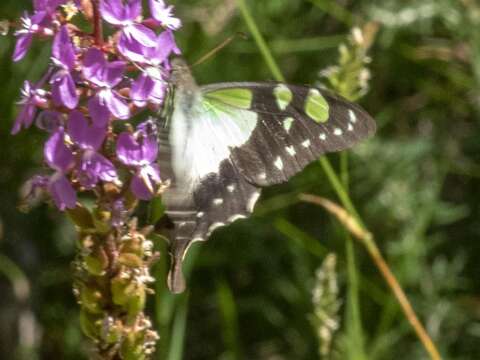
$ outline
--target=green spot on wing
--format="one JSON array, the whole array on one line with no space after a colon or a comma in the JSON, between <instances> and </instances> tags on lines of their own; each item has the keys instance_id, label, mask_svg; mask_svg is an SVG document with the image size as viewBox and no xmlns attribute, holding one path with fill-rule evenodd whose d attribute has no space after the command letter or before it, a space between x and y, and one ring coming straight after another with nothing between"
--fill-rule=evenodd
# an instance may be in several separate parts
<instances>
[{"instance_id":1,"label":"green spot on wing","mask_svg":"<svg viewBox=\"0 0 480 360\"><path fill-rule=\"evenodd\" d=\"M317 89L311 89L306 100L305 111L308 116L318 123L322 123L327 121L329 117L329 106L326 100L322 95Z\"/></svg>"},{"instance_id":2,"label":"green spot on wing","mask_svg":"<svg viewBox=\"0 0 480 360\"><path fill-rule=\"evenodd\" d=\"M293 97L292 91L285 85L281 84L277 86L273 90L277 103L278 106L282 111L286 109L290 103Z\"/></svg>"},{"instance_id":3,"label":"green spot on wing","mask_svg":"<svg viewBox=\"0 0 480 360\"><path fill-rule=\"evenodd\" d=\"M239 108L244 109L250 109L252 104L253 94L251 90L242 88L232 88L230 89L224 89L212 91L205 94L205 98L212 100L216 100L228 105Z\"/></svg>"}]
</instances>

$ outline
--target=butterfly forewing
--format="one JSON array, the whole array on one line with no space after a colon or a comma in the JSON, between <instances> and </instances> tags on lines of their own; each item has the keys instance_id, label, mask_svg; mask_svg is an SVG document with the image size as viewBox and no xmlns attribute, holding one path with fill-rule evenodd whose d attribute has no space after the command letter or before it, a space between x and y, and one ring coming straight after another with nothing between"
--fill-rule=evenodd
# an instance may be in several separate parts
<instances>
[{"instance_id":1,"label":"butterfly forewing","mask_svg":"<svg viewBox=\"0 0 480 360\"><path fill-rule=\"evenodd\" d=\"M259 186L265 186L283 182L301 170L308 164L318 158L321 154L346 149L375 132L375 122L367 113L358 106L323 90L305 86L294 86L282 84L232 83L204 87L205 98L209 99L213 94L218 99L222 98L218 94L233 89L251 92L251 101L249 109L258 115L257 125L249 139L244 145L232 149L231 159L248 181ZM230 106L235 106L234 101L229 101Z\"/></svg>"}]
</instances>

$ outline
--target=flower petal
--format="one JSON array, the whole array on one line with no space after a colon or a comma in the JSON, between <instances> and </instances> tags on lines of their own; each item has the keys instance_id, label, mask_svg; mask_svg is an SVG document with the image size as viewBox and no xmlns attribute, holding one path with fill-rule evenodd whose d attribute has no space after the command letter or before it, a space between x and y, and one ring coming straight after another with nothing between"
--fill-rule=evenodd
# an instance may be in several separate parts
<instances>
[{"instance_id":1,"label":"flower petal","mask_svg":"<svg viewBox=\"0 0 480 360\"><path fill-rule=\"evenodd\" d=\"M52 47L52 54L54 59L65 68L70 70L74 68L76 58L75 54L75 50L71 41L70 36L68 32L67 26L63 25L55 36Z\"/></svg>"},{"instance_id":2,"label":"flower petal","mask_svg":"<svg viewBox=\"0 0 480 360\"><path fill-rule=\"evenodd\" d=\"M36 112L36 106L32 104L28 103L23 106L14 123L14 125L11 131L11 134L14 135L18 133L22 128L26 128L30 127L34 119Z\"/></svg>"},{"instance_id":3,"label":"flower petal","mask_svg":"<svg viewBox=\"0 0 480 360\"><path fill-rule=\"evenodd\" d=\"M90 116L92 119L93 123L96 127L103 128L107 126L110 118L110 112L106 106L100 102L98 97L96 96L88 100L88 109Z\"/></svg>"},{"instance_id":4,"label":"flower petal","mask_svg":"<svg viewBox=\"0 0 480 360\"><path fill-rule=\"evenodd\" d=\"M143 159L144 161L143 152L141 146L135 139L133 135L127 132L123 132L118 136L116 149L116 153L119 160L124 164L128 166L140 166Z\"/></svg>"},{"instance_id":5,"label":"flower petal","mask_svg":"<svg viewBox=\"0 0 480 360\"><path fill-rule=\"evenodd\" d=\"M156 20L163 26L170 29L175 30L181 27L181 21L177 18L173 16L173 6L166 6L163 0L149 0L149 4L152 17Z\"/></svg>"},{"instance_id":6,"label":"flower petal","mask_svg":"<svg viewBox=\"0 0 480 360\"><path fill-rule=\"evenodd\" d=\"M106 136L106 128L99 128L94 126L90 126L86 118L81 112L77 111L70 112L68 123L68 132L73 141L79 146L84 149L89 149L98 150L101 146Z\"/></svg>"},{"instance_id":7,"label":"flower petal","mask_svg":"<svg viewBox=\"0 0 480 360\"><path fill-rule=\"evenodd\" d=\"M117 47L120 53L131 61L143 63L149 63L144 54L145 52L145 47L134 39L128 36L122 32L122 33L118 42Z\"/></svg>"},{"instance_id":8,"label":"flower petal","mask_svg":"<svg viewBox=\"0 0 480 360\"><path fill-rule=\"evenodd\" d=\"M156 192L156 188L160 181L160 175L158 166L156 165L149 165L141 168L139 172L133 178L131 184L131 190L138 199L145 200L149 200L153 197Z\"/></svg>"},{"instance_id":9,"label":"flower petal","mask_svg":"<svg viewBox=\"0 0 480 360\"><path fill-rule=\"evenodd\" d=\"M155 48L149 49L146 50L146 58L148 58L152 64L159 64L163 63L167 61L169 56L173 53L177 55L182 54L176 43L174 37L172 30L164 30L157 38L157 44Z\"/></svg>"},{"instance_id":10,"label":"flower petal","mask_svg":"<svg viewBox=\"0 0 480 360\"><path fill-rule=\"evenodd\" d=\"M135 19L141 15L142 7L141 0L129 0L125 1L117 0L103 0L100 4L100 11L102 16L104 20L113 25L124 25L127 23L133 22Z\"/></svg>"},{"instance_id":11,"label":"flower petal","mask_svg":"<svg viewBox=\"0 0 480 360\"><path fill-rule=\"evenodd\" d=\"M144 107L148 100L155 87L155 83L146 73L141 73L138 77L132 84L130 93L130 97L135 105L138 107Z\"/></svg>"},{"instance_id":12,"label":"flower petal","mask_svg":"<svg viewBox=\"0 0 480 360\"><path fill-rule=\"evenodd\" d=\"M64 106L69 109L73 109L77 107L79 99L74 81L70 73L66 70L61 70L54 75L51 81L52 87L52 98L55 105L60 106Z\"/></svg>"},{"instance_id":13,"label":"flower petal","mask_svg":"<svg viewBox=\"0 0 480 360\"><path fill-rule=\"evenodd\" d=\"M44 148L44 156L47 163L51 168L59 171L66 172L70 168L73 163L74 158L72 152L65 144L64 136L64 132L63 128L59 128L47 141Z\"/></svg>"},{"instance_id":14,"label":"flower petal","mask_svg":"<svg viewBox=\"0 0 480 360\"><path fill-rule=\"evenodd\" d=\"M81 161L79 169L79 180L82 186L88 189L90 189L97 185L98 181L101 180L108 182L112 182L118 179L116 170L113 164L106 158L102 155L96 152L91 150L87 150L83 155Z\"/></svg>"},{"instance_id":15,"label":"flower petal","mask_svg":"<svg viewBox=\"0 0 480 360\"><path fill-rule=\"evenodd\" d=\"M72 209L76 207L77 195L71 184L68 180L64 175L60 173L56 173L51 179L49 184L48 189L58 209L62 211L66 209Z\"/></svg>"},{"instance_id":16,"label":"flower petal","mask_svg":"<svg viewBox=\"0 0 480 360\"><path fill-rule=\"evenodd\" d=\"M87 52L84 57L83 63L82 72L85 78L91 82L95 83L96 85L103 86L103 80L101 77L101 72L107 65L104 55L101 51L95 48L90 48Z\"/></svg>"},{"instance_id":17,"label":"flower petal","mask_svg":"<svg viewBox=\"0 0 480 360\"><path fill-rule=\"evenodd\" d=\"M105 105L113 116L118 119L124 120L130 118L130 110L128 104L110 89L104 89L98 93L100 103L106 104Z\"/></svg>"},{"instance_id":18,"label":"flower petal","mask_svg":"<svg viewBox=\"0 0 480 360\"><path fill-rule=\"evenodd\" d=\"M33 36L30 32L26 34L18 35L18 36L13 56L13 61L15 62L19 61L24 58L30 47L32 42Z\"/></svg>"},{"instance_id":19,"label":"flower petal","mask_svg":"<svg viewBox=\"0 0 480 360\"><path fill-rule=\"evenodd\" d=\"M145 47L156 47L156 35L154 31L141 24L133 24L128 26L123 29L123 34L129 38L133 39L141 45Z\"/></svg>"}]
</instances>

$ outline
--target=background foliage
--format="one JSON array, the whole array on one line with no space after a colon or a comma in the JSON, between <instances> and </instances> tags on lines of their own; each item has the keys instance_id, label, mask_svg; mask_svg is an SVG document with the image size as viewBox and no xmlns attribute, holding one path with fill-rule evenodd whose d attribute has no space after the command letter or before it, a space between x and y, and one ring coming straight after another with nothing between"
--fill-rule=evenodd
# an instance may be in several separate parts
<instances>
[{"instance_id":1,"label":"background foliage","mask_svg":"<svg viewBox=\"0 0 480 360\"><path fill-rule=\"evenodd\" d=\"M479 199L480 155L479 128L480 74L480 6L473 0L375 1L277 0L248 2L253 15L289 82L314 84L321 80L319 71L337 62L339 44L344 41L352 26L374 20L381 25L372 51L370 92L360 102L378 120L378 136L354 150L350 158L350 190L358 210L375 237L425 325L446 359L480 359L480 268L478 264L480 226ZM348 313L350 291L347 281L344 234L337 222L316 206L297 203L295 193L308 192L336 199L318 162L286 184L266 190L253 217L218 231L209 243L195 246L186 260L190 273L188 294L172 297L164 288L167 255L156 265L157 292L148 307L162 336L157 359L318 359L318 341L312 299L316 271L329 251L337 254L341 329L334 335L331 359L421 359L427 356L363 248L356 247L357 274L360 284L359 306L361 319L360 329ZM9 36L0 38L0 225L0 357L7 359L86 359L88 349L80 333L69 268L75 249L75 238L66 218L42 205L26 216L16 210L19 188L41 162L39 133L29 131L14 137L9 136L22 79L37 79L49 60L49 53L40 44L19 65L10 63L13 43ZM186 0L174 2L185 27L177 35L186 58L192 63L231 34L248 31L233 0ZM251 36L236 40L211 60L193 69L199 83L273 79ZM0 18L16 19L31 4L25 0L8 0L0 4ZM333 155L330 160L337 166L339 156ZM158 240L158 247L165 254L165 245Z\"/></svg>"}]
</instances>

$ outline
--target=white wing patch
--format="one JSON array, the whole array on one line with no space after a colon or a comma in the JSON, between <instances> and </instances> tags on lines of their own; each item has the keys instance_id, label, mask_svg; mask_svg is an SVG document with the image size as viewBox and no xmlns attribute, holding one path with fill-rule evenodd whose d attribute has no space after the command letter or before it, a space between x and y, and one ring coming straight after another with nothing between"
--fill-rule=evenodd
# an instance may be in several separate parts
<instances>
[{"instance_id":1,"label":"white wing patch","mask_svg":"<svg viewBox=\"0 0 480 360\"><path fill-rule=\"evenodd\" d=\"M256 113L251 111L233 107L211 99L206 99L199 95L193 99L193 106L188 110L184 109L181 96L176 97L174 109L171 120L170 140L172 148L172 158L173 168L178 186L186 190L192 188L196 182L210 173L218 172L220 163L230 156L231 148L240 146L247 142L256 126L258 117Z\"/></svg>"}]
</instances>

